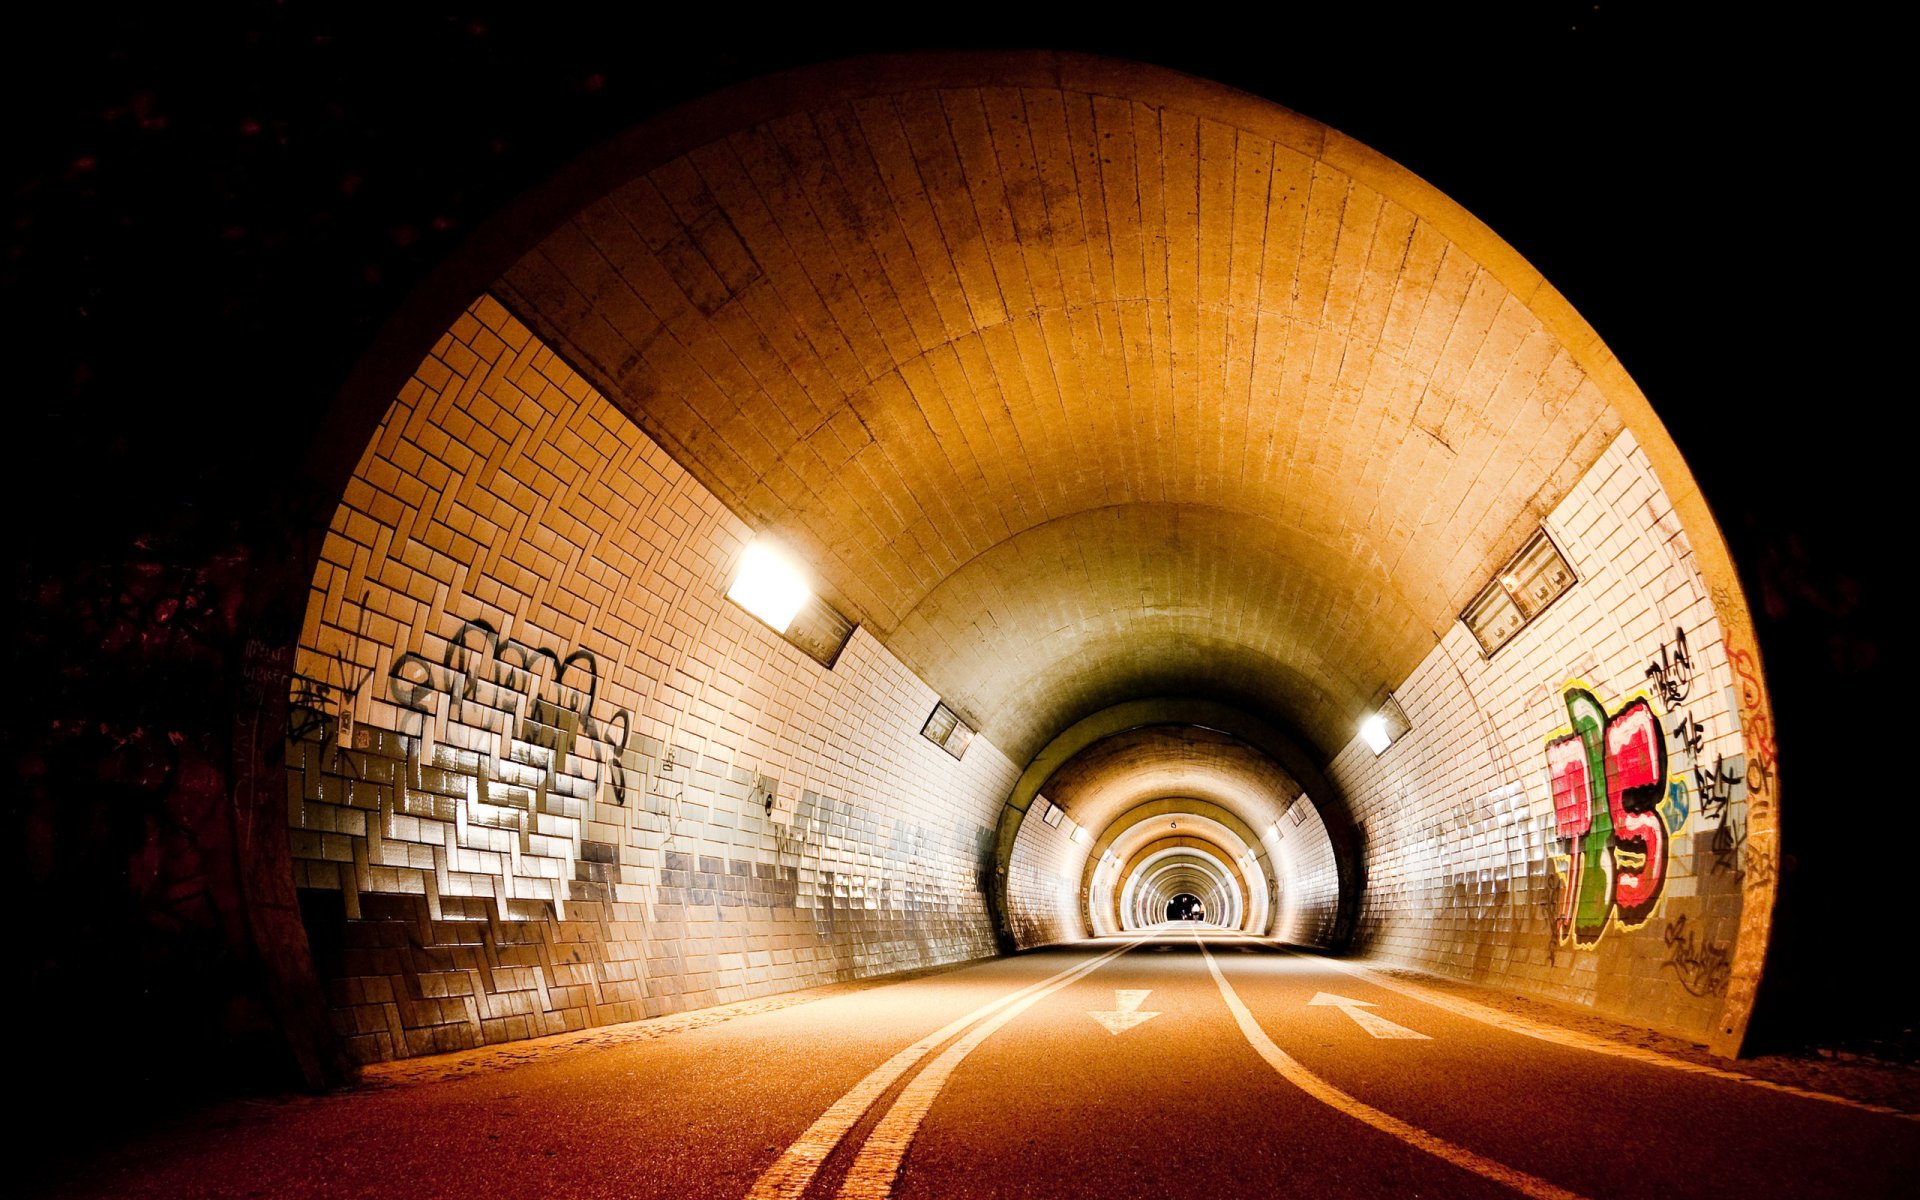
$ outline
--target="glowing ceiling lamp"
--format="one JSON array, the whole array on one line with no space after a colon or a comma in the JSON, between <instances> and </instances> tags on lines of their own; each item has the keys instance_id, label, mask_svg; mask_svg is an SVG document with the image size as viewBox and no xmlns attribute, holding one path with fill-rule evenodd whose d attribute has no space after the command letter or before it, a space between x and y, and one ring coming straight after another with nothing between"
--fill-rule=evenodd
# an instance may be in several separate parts
<instances>
[{"instance_id":1,"label":"glowing ceiling lamp","mask_svg":"<svg viewBox=\"0 0 1920 1200\"><path fill-rule=\"evenodd\" d=\"M768 542L756 539L743 553L735 579L726 596L780 633L786 633L798 611L813 595L797 564Z\"/></svg>"}]
</instances>

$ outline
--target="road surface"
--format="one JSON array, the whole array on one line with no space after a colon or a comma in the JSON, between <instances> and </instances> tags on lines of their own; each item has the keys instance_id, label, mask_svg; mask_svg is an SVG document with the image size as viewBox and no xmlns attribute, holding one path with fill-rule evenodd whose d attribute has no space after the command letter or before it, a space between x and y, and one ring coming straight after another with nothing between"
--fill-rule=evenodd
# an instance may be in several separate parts
<instances>
[{"instance_id":1,"label":"road surface","mask_svg":"<svg viewBox=\"0 0 1920 1200\"><path fill-rule=\"evenodd\" d=\"M529 1055L524 1064L443 1080L265 1105L137 1143L74 1170L55 1195L240 1197L535 1196L708 1198L1159 1197L1859 1197L1920 1195L1920 1121L1913 1116L1780 1088L1506 1017L1378 975L1238 936L1169 930L1057 947L605 1047Z\"/></svg>"}]
</instances>

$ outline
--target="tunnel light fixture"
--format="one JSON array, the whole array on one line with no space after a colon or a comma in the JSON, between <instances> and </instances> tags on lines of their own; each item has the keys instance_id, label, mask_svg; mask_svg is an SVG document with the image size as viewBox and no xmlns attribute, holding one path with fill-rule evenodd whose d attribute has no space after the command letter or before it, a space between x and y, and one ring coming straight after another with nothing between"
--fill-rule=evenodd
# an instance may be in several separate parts
<instances>
[{"instance_id":1,"label":"tunnel light fixture","mask_svg":"<svg viewBox=\"0 0 1920 1200\"><path fill-rule=\"evenodd\" d=\"M726 594L729 599L781 634L786 634L796 615L813 594L797 563L768 541L761 539L749 544L743 553L733 582Z\"/></svg>"},{"instance_id":2,"label":"tunnel light fixture","mask_svg":"<svg viewBox=\"0 0 1920 1200\"><path fill-rule=\"evenodd\" d=\"M827 669L833 668L852 635L854 624L814 593L800 564L764 536L750 543L742 554L726 597L771 628Z\"/></svg>"},{"instance_id":3,"label":"tunnel light fixture","mask_svg":"<svg viewBox=\"0 0 1920 1200\"><path fill-rule=\"evenodd\" d=\"M1479 643L1484 657L1489 657L1543 610L1578 581L1574 571L1544 528L1537 529L1520 549L1471 602L1460 618Z\"/></svg>"},{"instance_id":4,"label":"tunnel light fixture","mask_svg":"<svg viewBox=\"0 0 1920 1200\"><path fill-rule=\"evenodd\" d=\"M935 708L923 725L922 734L957 760L961 758L977 732L959 717L953 709L943 702L937 702Z\"/></svg>"},{"instance_id":5,"label":"tunnel light fixture","mask_svg":"<svg viewBox=\"0 0 1920 1200\"><path fill-rule=\"evenodd\" d=\"M1376 757L1383 753L1401 736L1410 729L1410 723L1392 693L1388 694L1378 708L1361 723L1359 733Z\"/></svg>"},{"instance_id":6,"label":"tunnel light fixture","mask_svg":"<svg viewBox=\"0 0 1920 1200\"><path fill-rule=\"evenodd\" d=\"M1376 713L1368 717L1360 726L1360 734L1376 756L1385 751L1391 744L1391 739L1387 731L1387 724L1383 716Z\"/></svg>"}]
</instances>

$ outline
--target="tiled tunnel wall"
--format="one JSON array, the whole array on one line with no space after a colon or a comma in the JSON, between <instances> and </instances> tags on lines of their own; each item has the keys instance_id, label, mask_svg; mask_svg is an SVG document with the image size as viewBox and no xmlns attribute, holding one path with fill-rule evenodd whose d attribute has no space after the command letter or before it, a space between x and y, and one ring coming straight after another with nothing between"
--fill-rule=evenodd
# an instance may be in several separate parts
<instances>
[{"instance_id":1,"label":"tiled tunnel wall","mask_svg":"<svg viewBox=\"0 0 1920 1200\"><path fill-rule=\"evenodd\" d=\"M1089 852L1089 843L1074 841L1072 819L1063 816L1058 826L1049 826L1040 814L1045 798L1038 797L1018 831L1008 868L1007 889L1008 923L1016 945L1021 949L1082 938L1088 933L1081 897L1082 876Z\"/></svg>"},{"instance_id":2,"label":"tiled tunnel wall","mask_svg":"<svg viewBox=\"0 0 1920 1200\"><path fill-rule=\"evenodd\" d=\"M288 794L296 880L337 1025L362 1061L444 1050L647 1016L829 981L987 955L995 946L979 875L991 861L992 827L1016 772L983 738L958 761L919 735L936 695L862 630L829 671L723 599L728 571L751 531L489 297L480 299L422 363L366 450L325 541L297 656Z\"/></svg>"},{"instance_id":3,"label":"tiled tunnel wall","mask_svg":"<svg viewBox=\"0 0 1920 1200\"><path fill-rule=\"evenodd\" d=\"M1361 923L1363 948L1394 961L1592 1008L1688 1037L1705 1038L1725 993L1742 902L1748 764L1734 695L1745 660L1729 661L1712 600L1645 452L1623 433L1544 521L1578 576L1578 582L1488 658L1458 621L1396 693L1412 728L1378 757L1358 738L1338 755L1328 774L1351 800L1367 846L1367 885ZM1571 730L1568 695L1583 687L1607 717L1602 786L1652 786L1660 797L1653 812L1634 815L1646 865L1579 825L1589 817L1585 793L1549 778L1548 745ZM1650 715L1664 744L1664 759L1633 731ZM1568 921L1565 892L1576 873L1588 881Z\"/></svg>"},{"instance_id":4,"label":"tiled tunnel wall","mask_svg":"<svg viewBox=\"0 0 1920 1200\"><path fill-rule=\"evenodd\" d=\"M1294 944L1325 946L1332 942L1338 914L1338 878L1334 848L1318 810L1304 797L1296 800L1277 824L1280 839L1273 856L1279 869L1278 915L1272 936Z\"/></svg>"}]
</instances>

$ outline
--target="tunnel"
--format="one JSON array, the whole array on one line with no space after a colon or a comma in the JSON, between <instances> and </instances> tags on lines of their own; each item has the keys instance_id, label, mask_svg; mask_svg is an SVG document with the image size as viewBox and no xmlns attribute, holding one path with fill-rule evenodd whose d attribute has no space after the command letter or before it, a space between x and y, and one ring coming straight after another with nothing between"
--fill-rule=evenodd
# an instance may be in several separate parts
<instances>
[{"instance_id":1,"label":"tunnel","mask_svg":"<svg viewBox=\"0 0 1920 1200\"><path fill-rule=\"evenodd\" d=\"M1578 1094L1608 1131L1668 1112L1721 1113L1725 1139L1675 1134L1660 1159L1750 1195L1788 1171L1754 1146L1769 1128L1825 1138L1862 1171L1894 1140L1837 1123L1900 1113L1870 1096L1825 1124L1795 1116L1814 1088L1764 1085L1752 1111L1648 1085L1689 1047L1677 1088L1735 1087L1777 999L1856 977L1806 969L1816 943L1855 946L1797 880L1840 869L1833 808L1783 817L1776 711L1781 610L1846 608L1777 545L1756 560L1729 496L1782 483L1700 455L1702 409L1751 425L1745 401L1646 389L1552 279L1457 198L1333 125L1203 75L1100 53L996 49L786 57L637 104L516 176L495 212L386 297L348 361L251 372L246 403L300 414L193 532L198 560L145 534L119 563L15 589L73 648L29 628L73 704L31 736L68 749L21 759L33 999L80 1014L32 1051L52 1064L98 1043L72 1094L125 1072L163 1094L207 1061L206 1092L348 1088L289 1108L321 1149L286 1149L245 1117L184 1139L235 1176L325 1178L337 1194L377 1193L418 1165L426 1188L487 1192L500 1151L570 1164L624 1153L633 1188L755 1196L964 1194L990 1171L1032 1170L1033 1195L1126 1189L1127 1138L1167 1134L1147 1179L1206 1191L1219 1164L1307 1150L1320 1190L1349 1195L1354 1161L1384 1190L1419 1188L1427 1156L1455 1171L1438 1193L1638 1194L1628 1155L1565 1168L1513 1131L1563 1121L1539 1145L1581 1144ZM1452 1087L1520 1098L1501 1121L1418 1110ZM133 718L100 715L126 661L149 668ZM160 1166L116 1195L193 1192L193 1167ZM1346 1141L1301 1096L1398 1144ZM1866 653L1838 632L1803 651L1841 663ZM422 1116L407 1098L443 1082L463 1097ZM1712 339L1675 331L1672 357L1713 359ZM562 1074L580 1048L606 1052L598 1073ZM1788 746L1820 746L1803 707Z\"/></svg>"},{"instance_id":2,"label":"tunnel","mask_svg":"<svg viewBox=\"0 0 1920 1200\"><path fill-rule=\"evenodd\" d=\"M337 1030L358 1062L452 1050L1143 927L1184 890L1222 927L1338 953L1363 953L1615 1014L1730 1049L1740 1043L1767 946L1776 806L1765 682L1726 546L1659 417L1580 316L1496 235L1412 174L1313 120L1204 81L1117 60L1041 54L887 58L757 80L634 129L575 165L485 284L423 336L398 387L343 396L329 439L361 446L320 549L291 672L287 779L291 869ZM785 565L796 602L771 616L740 602L754 553ZM1678 926L1717 950L1709 975L1644 969ZM1740 830L1741 871L1714 869L1724 829Z\"/></svg>"}]
</instances>

